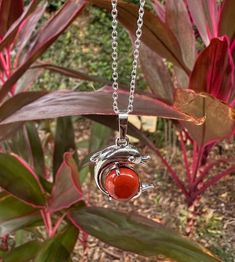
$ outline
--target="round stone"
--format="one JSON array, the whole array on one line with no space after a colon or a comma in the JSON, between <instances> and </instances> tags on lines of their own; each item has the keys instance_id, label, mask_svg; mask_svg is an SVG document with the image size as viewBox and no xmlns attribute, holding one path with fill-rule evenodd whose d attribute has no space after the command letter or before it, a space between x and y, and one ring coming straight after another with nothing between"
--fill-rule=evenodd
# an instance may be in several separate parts
<instances>
[{"instance_id":1,"label":"round stone","mask_svg":"<svg viewBox=\"0 0 235 262\"><path fill-rule=\"evenodd\" d=\"M119 171L120 174L118 174L116 169L110 171L105 178L105 188L111 197L117 200L123 201L128 200L135 196L138 193L140 185L139 178L136 172L129 168L125 167L121 167L120 166Z\"/></svg>"}]
</instances>

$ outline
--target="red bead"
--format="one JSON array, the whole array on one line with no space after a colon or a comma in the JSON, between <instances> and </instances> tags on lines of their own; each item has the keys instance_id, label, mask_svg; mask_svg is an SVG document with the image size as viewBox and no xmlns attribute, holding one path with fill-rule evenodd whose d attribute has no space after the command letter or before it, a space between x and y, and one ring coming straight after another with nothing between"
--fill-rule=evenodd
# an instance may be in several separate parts
<instances>
[{"instance_id":1,"label":"red bead","mask_svg":"<svg viewBox=\"0 0 235 262\"><path fill-rule=\"evenodd\" d=\"M125 201L130 199L138 193L140 185L139 180L139 178L136 172L135 173L132 169L125 167L120 167L119 169L120 175L117 175L116 170L116 169L110 171L107 175L105 179L105 188L111 197L117 200L121 200Z\"/></svg>"}]
</instances>

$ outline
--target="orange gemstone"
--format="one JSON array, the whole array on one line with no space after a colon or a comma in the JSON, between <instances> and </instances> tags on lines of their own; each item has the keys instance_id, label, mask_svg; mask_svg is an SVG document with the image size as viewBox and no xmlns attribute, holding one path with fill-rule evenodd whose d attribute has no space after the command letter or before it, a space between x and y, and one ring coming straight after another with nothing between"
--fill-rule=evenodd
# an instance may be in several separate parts
<instances>
[{"instance_id":1,"label":"orange gemstone","mask_svg":"<svg viewBox=\"0 0 235 262\"><path fill-rule=\"evenodd\" d=\"M117 200L121 200L125 201L130 199L138 193L140 185L139 180L139 178L136 172L135 173L132 169L125 167L120 167L119 169L120 175L117 175L116 170L116 169L110 171L107 175L105 179L105 186L106 190L112 198L116 199Z\"/></svg>"}]
</instances>

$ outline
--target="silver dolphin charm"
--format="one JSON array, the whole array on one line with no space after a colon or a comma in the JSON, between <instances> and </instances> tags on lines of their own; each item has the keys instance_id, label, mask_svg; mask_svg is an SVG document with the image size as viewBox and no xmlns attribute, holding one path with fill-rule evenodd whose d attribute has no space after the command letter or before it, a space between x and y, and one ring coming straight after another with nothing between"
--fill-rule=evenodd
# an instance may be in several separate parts
<instances>
[{"instance_id":1,"label":"silver dolphin charm","mask_svg":"<svg viewBox=\"0 0 235 262\"><path fill-rule=\"evenodd\" d=\"M96 153L92 156L90 160L95 163L94 171L94 175L95 181L98 187L102 192L108 196L110 196L104 186L104 180L106 175L113 169L118 170L115 172L118 172L120 166L124 166L133 169L134 165L143 163L149 159L149 156L141 156L141 155L137 148L132 145L127 145L123 146L117 145L113 145L108 147L103 150ZM137 197L144 191L154 186L141 183L139 189L137 193L133 198Z\"/></svg>"},{"instance_id":2,"label":"silver dolphin charm","mask_svg":"<svg viewBox=\"0 0 235 262\"><path fill-rule=\"evenodd\" d=\"M142 164L150 158L149 156L142 156L136 147L129 144L129 140L127 136L128 114L126 112L118 114L119 120L119 136L116 140L116 144L108 147L96 153L90 158L91 162L95 163L94 172L95 181L99 189L105 194L111 198L115 198L111 194L105 187L105 179L112 173L115 177L116 180L119 175L118 179L123 178L123 171L126 177L134 176L138 182L135 186L135 190L134 191L127 200L132 199L137 197L144 191L150 188L153 188L153 186L139 182L139 178L138 174L134 170L134 166L138 164ZM132 183L129 179L122 183L121 191L124 192L124 188L127 187L131 188L130 182ZM122 173L119 171L122 170ZM129 183L125 182L129 181Z\"/></svg>"}]
</instances>

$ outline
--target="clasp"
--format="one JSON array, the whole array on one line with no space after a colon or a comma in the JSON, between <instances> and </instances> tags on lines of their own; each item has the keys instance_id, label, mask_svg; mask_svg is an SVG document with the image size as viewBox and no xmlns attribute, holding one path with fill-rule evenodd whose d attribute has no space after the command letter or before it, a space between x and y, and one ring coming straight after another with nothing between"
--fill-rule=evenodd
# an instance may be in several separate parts
<instances>
[{"instance_id":1,"label":"clasp","mask_svg":"<svg viewBox=\"0 0 235 262\"><path fill-rule=\"evenodd\" d=\"M127 146L129 144L129 140L127 136L128 120L128 113L126 112L121 112L118 114L119 128L119 136L116 140L116 145L121 146Z\"/></svg>"}]
</instances>

